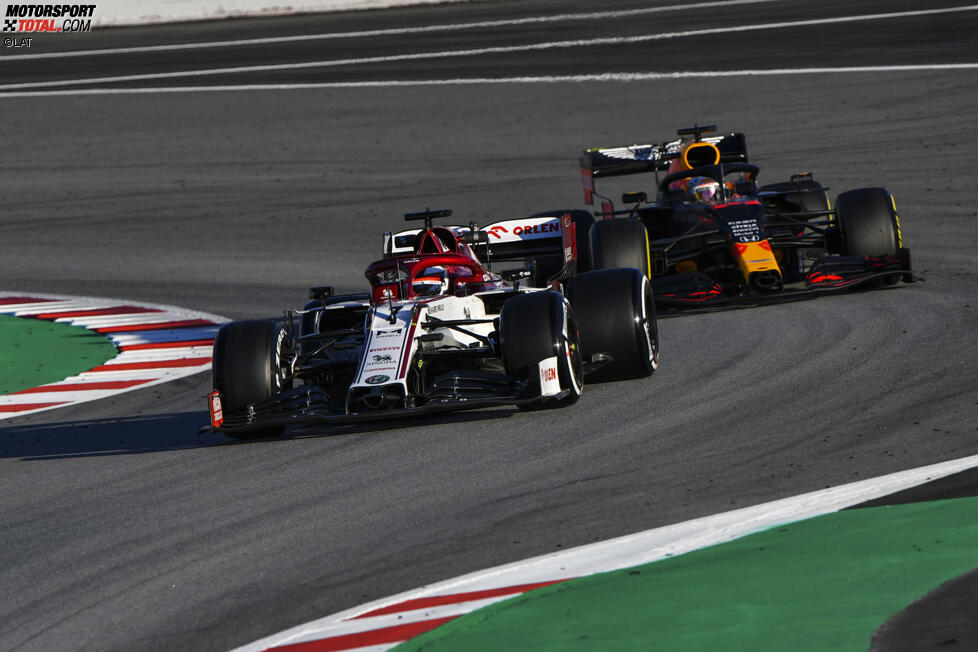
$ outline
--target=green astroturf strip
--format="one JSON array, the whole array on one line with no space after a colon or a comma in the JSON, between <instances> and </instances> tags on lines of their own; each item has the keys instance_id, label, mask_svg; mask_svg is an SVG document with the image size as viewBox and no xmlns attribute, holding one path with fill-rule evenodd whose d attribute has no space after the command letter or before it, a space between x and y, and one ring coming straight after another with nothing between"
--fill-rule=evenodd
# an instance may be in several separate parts
<instances>
[{"instance_id":1,"label":"green astroturf strip","mask_svg":"<svg viewBox=\"0 0 978 652\"><path fill-rule=\"evenodd\" d=\"M92 368L114 357L118 352L112 342L103 335L80 327L43 320L0 315L0 395L59 381Z\"/></svg>"},{"instance_id":2,"label":"green astroturf strip","mask_svg":"<svg viewBox=\"0 0 978 652\"><path fill-rule=\"evenodd\" d=\"M868 650L871 634L895 613L943 582L978 566L978 497L952 500L844 511L792 524L643 566L591 576L534 591L468 614L400 646L396 650L454 651L483 650L755 650Z\"/></svg>"}]
</instances>

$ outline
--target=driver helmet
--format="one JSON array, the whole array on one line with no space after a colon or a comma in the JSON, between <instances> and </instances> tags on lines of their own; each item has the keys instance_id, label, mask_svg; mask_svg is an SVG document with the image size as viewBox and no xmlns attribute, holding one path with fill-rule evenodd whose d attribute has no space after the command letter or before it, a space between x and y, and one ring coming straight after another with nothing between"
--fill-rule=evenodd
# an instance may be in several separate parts
<instances>
[{"instance_id":1,"label":"driver helmet","mask_svg":"<svg viewBox=\"0 0 978 652\"><path fill-rule=\"evenodd\" d=\"M694 177L689 179L688 188L688 194L692 200L711 203L719 199L720 185L716 180L706 177Z\"/></svg>"},{"instance_id":2,"label":"driver helmet","mask_svg":"<svg viewBox=\"0 0 978 652\"><path fill-rule=\"evenodd\" d=\"M448 289L448 275L446 269L440 266L434 266L425 269L414 278L412 288L414 295L419 296L437 296L446 293Z\"/></svg>"}]
</instances>

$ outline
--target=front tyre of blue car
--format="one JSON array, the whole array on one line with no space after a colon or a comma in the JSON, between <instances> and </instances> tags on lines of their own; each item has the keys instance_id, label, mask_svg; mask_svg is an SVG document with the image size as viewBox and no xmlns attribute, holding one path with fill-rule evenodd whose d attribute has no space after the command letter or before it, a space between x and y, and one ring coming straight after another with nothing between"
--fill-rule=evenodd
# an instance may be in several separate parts
<instances>
[{"instance_id":1,"label":"front tyre of blue car","mask_svg":"<svg viewBox=\"0 0 978 652\"><path fill-rule=\"evenodd\" d=\"M899 220L893 197L885 188L873 187L847 191L840 194L836 200L836 216L838 221L843 255L862 257L873 257L896 256L902 246L902 238ZM902 274L893 274L879 280L873 285L880 286L897 284L902 278Z\"/></svg>"}]
</instances>

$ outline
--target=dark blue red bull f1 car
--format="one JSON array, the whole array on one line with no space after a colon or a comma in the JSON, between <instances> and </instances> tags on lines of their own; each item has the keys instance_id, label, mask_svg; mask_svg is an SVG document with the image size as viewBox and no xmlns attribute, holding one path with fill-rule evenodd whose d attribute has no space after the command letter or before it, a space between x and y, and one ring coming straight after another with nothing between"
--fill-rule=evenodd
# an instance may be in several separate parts
<instances>
[{"instance_id":1,"label":"dark blue red bull f1 car","mask_svg":"<svg viewBox=\"0 0 978 652\"><path fill-rule=\"evenodd\" d=\"M690 306L785 299L820 293L913 282L908 248L904 247L893 195L879 186L840 193L832 206L825 188L808 173L795 175L787 181L758 186L759 167L749 163L744 135L740 132L705 138L716 126L696 126L678 130L679 139L661 144L587 149L582 156L582 177L587 204L599 197L602 208L589 234L591 269L637 267L650 276L659 306ZM637 173L653 173L657 195L651 203L644 192L625 193L621 200L632 207L616 211L611 199L596 192L596 179Z\"/></svg>"}]
</instances>

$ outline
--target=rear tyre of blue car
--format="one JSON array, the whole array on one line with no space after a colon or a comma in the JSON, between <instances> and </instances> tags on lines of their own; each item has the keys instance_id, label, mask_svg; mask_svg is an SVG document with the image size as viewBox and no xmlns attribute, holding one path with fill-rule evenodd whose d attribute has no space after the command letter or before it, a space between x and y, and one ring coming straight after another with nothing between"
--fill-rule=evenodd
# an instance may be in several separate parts
<instances>
[{"instance_id":1,"label":"rear tyre of blue car","mask_svg":"<svg viewBox=\"0 0 978 652\"><path fill-rule=\"evenodd\" d=\"M551 291L542 291L518 295L506 301L500 314L500 342L503 362L508 375L527 380L529 387L538 392L540 385L538 372L540 360L556 356L560 388L570 393L562 399L518 406L523 410L530 410L571 405L577 401L583 389L583 362L576 318L570 305L561 294Z\"/></svg>"},{"instance_id":2,"label":"rear tyre of blue car","mask_svg":"<svg viewBox=\"0 0 978 652\"><path fill-rule=\"evenodd\" d=\"M290 387L292 381L283 371L282 358L285 334L281 326L271 320L247 320L228 323L220 329L215 340L212 367L214 388L220 392L225 413L232 413L260 402ZM279 436L285 428L277 426L233 433L228 435L237 438L251 438Z\"/></svg>"}]
</instances>

